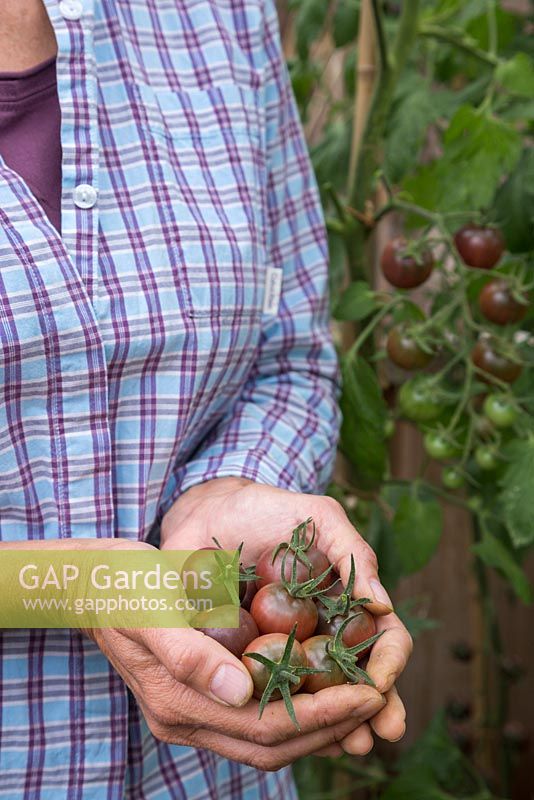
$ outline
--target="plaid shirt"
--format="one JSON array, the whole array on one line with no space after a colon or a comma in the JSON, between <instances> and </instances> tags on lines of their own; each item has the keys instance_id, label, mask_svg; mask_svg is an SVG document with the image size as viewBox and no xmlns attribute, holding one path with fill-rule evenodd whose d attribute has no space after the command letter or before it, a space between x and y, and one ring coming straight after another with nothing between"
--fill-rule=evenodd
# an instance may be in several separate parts
<instances>
[{"instance_id":1,"label":"plaid shirt","mask_svg":"<svg viewBox=\"0 0 534 800\"><path fill-rule=\"evenodd\" d=\"M239 476L300 491L318 491L329 477L337 429L335 403L336 361L328 329L326 288L327 250L319 199L282 56L274 4L266 0L44 0L58 41L57 77L62 116L62 236L57 233L23 181L0 160L0 533L3 540L93 536L143 538L181 492L194 484L221 476ZM0 635L0 797L50 800L102 798L291 798L294 792L289 771L266 775L206 752L162 744L153 738L118 676L93 644L76 631L6 631Z\"/></svg>"}]
</instances>

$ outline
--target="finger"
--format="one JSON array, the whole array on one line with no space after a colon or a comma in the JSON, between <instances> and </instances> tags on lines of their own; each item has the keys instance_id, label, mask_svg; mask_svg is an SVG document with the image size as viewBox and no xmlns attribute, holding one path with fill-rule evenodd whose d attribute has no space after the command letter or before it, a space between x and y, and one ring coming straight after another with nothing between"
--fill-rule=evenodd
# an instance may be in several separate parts
<instances>
[{"instance_id":1,"label":"finger","mask_svg":"<svg viewBox=\"0 0 534 800\"><path fill-rule=\"evenodd\" d=\"M334 744L325 747L312 754L317 757L337 758L343 755L344 751L341 745Z\"/></svg>"},{"instance_id":2,"label":"finger","mask_svg":"<svg viewBox=\"0 0 534 800\"><path fill-rule=\"evenodd\" d=\"M292 763L298 759L313 754L322 749L340 743L355 727L355 719L343 721L337 725L294 738L282 744L271 746L265 746L254 744L248 744L216 732L204 730L195 732L186 743L194 747L213 750L228 759L244 763L264 771L270 771L277 770Z\"/></svg>"},{"instance_id":3,"label":"finger","mask_svg":"<svg viewBox=\"0 0 534 800\"><path fill-rule=\"evenodd\" d=\"M348 582L351 565L351 555L355 558L356 572L354 590L353 594L355 598L366 597L372 601L368 606L369 610L378 615L389 614L394 607L378 576L378 566L375 554L352 525L341 506L328 498L321 498L322 503L319 507L319 519L317 519L317 537L318 545L325 553L340 575L344 583Z\"/></svg>"},{"instance_id":4,"label":"finger","mask_svg":"<svg viewBox=\"0 0 534 800\"><path fill-rule=\"evenodd\" d=\"M350 720L356 725L376 715L385 705L385 699L372 687L363 685L353 686L348 684L323 690L313 695L304 693L293 696L292 701L300 729L296 728L289 716L283 700L269 702L259 720L259 702L253 699L243 709L222 708L190 690L184 692L176 712L176 724L185 720L190 724L201 718L203 728L225 733L229 736L267 746L277 745L295 737L300 736Z\"/></svg>"},{"instance_id":5,"label":"finger","mask_svg":"<svg viewBox=\"0 0 534 800\"><path fill-rule=\"evenodd\" d=\"M163 665L175 681L184 684L204 696L224 705L238 707L245 705L252 696L253 686L251 677L245 666L224 647L213 639L191 628L162 629L142 629L123 631L127 636L147 648Z\"/></svg>"},{"instance_id":6,"label":"finger","mask_svg":"<svg viewBox=\"0 0 534 800\"><path fill-rule=\"evenodd\" d=\"M406 712L402 701L395 687L392 687L386 694L387 703L370 722L372 728L377 735L381 738L391 742L395 742L402 738L406 730Z\"/></svg>"},{"instance_id":7,"label":"finger","mask_svg":"<svg viewBox=\"0 0 534 800\"><path fill-rule=\"evenodd\" d=\"M388 691L403 671L412 652L413 646L412 638L400 620L395 614L392 613L384 617L377 619L377 630L385 632L373 646L367 667L367 671L373 680L379 692L384 693Z\"/></svg>"},{"instance_id":8,"label":"finger","mask_svg":"<svg viewBox=\"0 0 534 800\"><path fill-rule=\"evenodd\" d=\"M353 755L363 756L370 752L374 744L373 738L369 724L365 723L360 726L346 736L340 744L344 752Z\"/></svg>"}]
</instances>

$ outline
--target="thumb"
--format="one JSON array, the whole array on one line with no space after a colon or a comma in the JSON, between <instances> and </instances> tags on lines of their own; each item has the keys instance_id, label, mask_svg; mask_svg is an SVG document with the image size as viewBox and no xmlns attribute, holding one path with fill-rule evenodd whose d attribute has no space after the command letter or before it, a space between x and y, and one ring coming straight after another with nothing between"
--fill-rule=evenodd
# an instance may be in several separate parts
<instances>
[{"instance_id":1,"label":"thumb","mask_svg":"<svg viewBox=\"0 0 534 800\"><path fill-rule=\"evenodd\" d=\"M166 668L176 681L184 684L201 694L225 705L239 707L245 705L252 696L253 684L250 674L242 663L220 643L192 628L130 630L129 635L150 650Z\"/></svg>"}]
</instances>

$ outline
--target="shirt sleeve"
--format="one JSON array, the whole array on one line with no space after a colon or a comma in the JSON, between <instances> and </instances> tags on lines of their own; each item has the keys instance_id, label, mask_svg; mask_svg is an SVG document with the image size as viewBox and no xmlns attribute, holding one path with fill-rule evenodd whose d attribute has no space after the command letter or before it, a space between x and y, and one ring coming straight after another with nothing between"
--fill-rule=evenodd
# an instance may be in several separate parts
<instances>
[{"instance_id":1,"label":"shirt sleeve","mask_svg":"<svg viewBox=\"0 0 534 800\"><path fill-rule=\"evenodd\" d=\"M338 378L337 359L330 332L328 308L328 249L320 199L281 46L275 5L267 1L264 39L265 64L267 175L267 267L282 269L282 289L278 314L264 315L260 349L255 367L239 399L206 439L190 461L174 473L175 484L170 502L191 486L217 477L238 476L296 491L317 492L324 489L331 475L339 427L337 404Z\"/></svg>"}]
</instances>

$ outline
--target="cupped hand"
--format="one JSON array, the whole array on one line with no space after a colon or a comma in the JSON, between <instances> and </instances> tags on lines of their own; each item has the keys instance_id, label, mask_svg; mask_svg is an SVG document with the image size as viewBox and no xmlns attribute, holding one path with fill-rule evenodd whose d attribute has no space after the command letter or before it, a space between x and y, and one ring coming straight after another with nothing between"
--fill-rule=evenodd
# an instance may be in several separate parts
<instances>
[{"instance_id":1,"label":"cupped hand","mask_svg":"<svg viewBox=\"0 0 534 800\"><path fill-rule=\"evenodd\" d=\"M386 740L396 741L403 735L405 728L405 711L394 684L404 669L412 651L412 639L404 626L392 610L392 604L378 577L378 566L374 552L352 526L340 504L328 497L295 493L237 478L220 478L189 489L172 507L162 520L162 549L194 549L213 545L213 536L225 548L234 549L244 542L242 556L245 564L254 563L264 550L288 539L293 528L305 519L312 517L316 526L316 544L327 556L344 582L348 581L352 554L356 563L355 597L368 597L371 601L367 608L377 616L377 629L385 633L374 645L367 670L386 701L369 723L356 728L338 745L329 745L323 753L327 755L344 751L361 755L372 748L372 731ZM359 687L348 687L353 692Z\"/></svg>"}]
</instances>

